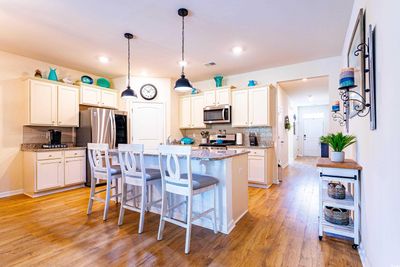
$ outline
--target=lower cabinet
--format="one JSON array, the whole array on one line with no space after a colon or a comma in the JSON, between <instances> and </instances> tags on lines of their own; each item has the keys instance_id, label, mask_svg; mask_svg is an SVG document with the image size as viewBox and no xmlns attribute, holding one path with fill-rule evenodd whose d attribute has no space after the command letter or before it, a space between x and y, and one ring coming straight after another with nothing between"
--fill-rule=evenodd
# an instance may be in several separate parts
<instances>
[{"instance_id":1,"label":"lower cabinet","mask_svg":"<svg viewBox=\"0 0 400 267\"><path fill-rule=\"evenodd\" d=\"M252 155L248 156L248 166L249 164L248 171L248 176L249 182L264 183L265 183L265 157L263 156L250 156Z\"/></svg>"},{"instance_id":2,"label":"lower cabinet","mask_svg":"<svg viewBox=\"0 0 400 267\"><path fill-rule=\"evenodd\" d=\"M86 161L85 150L68 150L64 151L34 152L24 151L24 193L32 197L50 193L54 190L66 188L69 186L83 184L86 178Z\"/></svg>"}]
</instances>

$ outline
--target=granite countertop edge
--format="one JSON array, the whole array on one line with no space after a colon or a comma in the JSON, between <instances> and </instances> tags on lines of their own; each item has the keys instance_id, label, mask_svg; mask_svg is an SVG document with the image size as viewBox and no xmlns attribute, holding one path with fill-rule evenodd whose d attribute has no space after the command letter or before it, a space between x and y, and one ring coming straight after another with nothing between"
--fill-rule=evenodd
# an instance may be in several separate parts
<instances>
[{"instance_id":1,"label":"granite countertop edge","mask_svg":"<svg viewBox=\"0 0 400 267\"><path fill-rule=\"evenodd\" d=\"M73 146L64 148L49 148L51 149L44 148L32 147L28 147L21 145L21 151L26 152L45 152L60 151L77 150L86 150L86 147L77 147Z\"/></svg>"}]
</instances>

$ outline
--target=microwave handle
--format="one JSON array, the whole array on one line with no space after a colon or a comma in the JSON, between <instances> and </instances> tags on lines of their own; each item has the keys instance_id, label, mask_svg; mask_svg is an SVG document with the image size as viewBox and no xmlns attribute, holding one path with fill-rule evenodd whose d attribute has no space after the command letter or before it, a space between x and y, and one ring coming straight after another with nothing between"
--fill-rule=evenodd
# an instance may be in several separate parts
<instances>
[{"instance_id":1,"label":"microwave handle","mask_svg":"<svg viewBox=\"0 0 400 267\"><path fill-rule=\"evenodd\" d=\"M223 107L222 109L222 120L226 120L225 117L225 111L224 113L225 109Z\"/></svg>"}]
</instances>

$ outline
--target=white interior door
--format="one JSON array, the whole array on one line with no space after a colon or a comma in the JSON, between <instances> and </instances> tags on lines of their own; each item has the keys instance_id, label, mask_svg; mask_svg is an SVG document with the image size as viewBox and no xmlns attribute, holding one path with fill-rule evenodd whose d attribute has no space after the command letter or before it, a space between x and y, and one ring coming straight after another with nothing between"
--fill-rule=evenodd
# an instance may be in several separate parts
<instances>
[{"instance_id":1,"label":"white interior door","mask_svg":"<svg viewBox=\"0 0 400 267\"><path fill-rule=\"evenodd\" d=\"M157 151L160 144L165 142L165 111L164 104L160 103L133 103L131 111L131 142L135 144L144 144L145 151Z\"/></svg>"},{"instance_id":2,"label":"white interior door","mask_svg":"<svg viewBox=\"0 0 400 267\"><path fill-rule=\"evenodd\" d=\"M324 119L322 118L307 118L303 119L303 156L319 156L320 154L320 137L323 136L324 132Z\"/></svg>"}]
</instances>

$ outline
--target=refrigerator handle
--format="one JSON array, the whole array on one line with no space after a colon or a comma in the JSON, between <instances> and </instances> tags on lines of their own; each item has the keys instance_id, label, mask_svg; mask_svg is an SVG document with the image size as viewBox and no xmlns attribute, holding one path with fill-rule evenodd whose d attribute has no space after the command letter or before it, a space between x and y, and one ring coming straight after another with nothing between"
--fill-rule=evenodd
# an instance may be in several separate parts
<instances>
[{"instance_id":1,"label":"refrigerator handle","mask_svg":"<svg viewBox=\"0 0 400 267\"><path fill-rule=\"evenodd\" d=\"M111 119L111 139L112 145L111 143L111 148L114 149L116 148L116 125L115 116L114 112L112 112L110 113Z\"/></svg>"}]
</instances>

